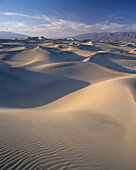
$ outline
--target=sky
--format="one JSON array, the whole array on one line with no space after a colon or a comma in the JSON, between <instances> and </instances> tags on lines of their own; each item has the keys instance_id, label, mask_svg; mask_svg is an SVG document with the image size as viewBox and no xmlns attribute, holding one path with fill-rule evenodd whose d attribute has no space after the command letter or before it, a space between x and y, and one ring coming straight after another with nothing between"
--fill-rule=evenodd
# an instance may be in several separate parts
<instances>
[{"instance_id":1,"label":"sky","mask_svg":"<svg viewBox=\"0 0 136 170\"><path fill-rule=\"evenodd\" d=\"M110 32L125 31L129 31L136 32L136 0L0 0L0 31L7 31L24 34L30 36L43 36L49 38L61 38L73 36L86 33L95 32Z\"/></svg>"}]
</instances>

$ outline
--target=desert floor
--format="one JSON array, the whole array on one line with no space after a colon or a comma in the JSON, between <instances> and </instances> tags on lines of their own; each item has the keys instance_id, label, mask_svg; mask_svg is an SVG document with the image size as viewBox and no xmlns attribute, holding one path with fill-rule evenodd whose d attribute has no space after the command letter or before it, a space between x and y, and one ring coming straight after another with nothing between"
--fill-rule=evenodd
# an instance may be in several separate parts
<instances>
[{"instance_id":1,"label":"desert floor","mask_svg":"<svg viewBox=\"0 0 136 170\"><path fill-rule=\"evenodd\" d=\"M0 170L15 169L46 169L54 170L58 169L97 170L136 170L136 43L120 42L88 41L56 40L33 38L22 39L0 40Z\"/></svg>"}]
</instances>

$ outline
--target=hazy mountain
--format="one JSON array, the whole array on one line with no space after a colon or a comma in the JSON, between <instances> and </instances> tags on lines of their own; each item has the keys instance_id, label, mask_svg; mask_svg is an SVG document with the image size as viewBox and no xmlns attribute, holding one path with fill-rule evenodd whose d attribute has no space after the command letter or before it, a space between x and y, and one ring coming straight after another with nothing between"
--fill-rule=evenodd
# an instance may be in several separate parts
<instances>
[{"instance_id":1,"label":"hazy mountain","mask_svg":"<svg viewBox=\"0 0 136 170\"><path fill-rule=\"evenodd\" d=\"M22 38L27 37L27 35L14 33L12 32L0 31L0 39L4 39L17 38Z\"/></svg>"},{"instance_id":2,"label":"hazy mountain","mask_svg":"<svg viewBox=\"0 0 136 170\"><path fill-rule=\"evenodd\" d=\"M79 40L86 39L101 40L105 40L120 41L136 41L136 32L115 32L111 33L106 32L102 33L88 33L79 35L74 37L74 38Z\"/></svg>"}]
</instances>

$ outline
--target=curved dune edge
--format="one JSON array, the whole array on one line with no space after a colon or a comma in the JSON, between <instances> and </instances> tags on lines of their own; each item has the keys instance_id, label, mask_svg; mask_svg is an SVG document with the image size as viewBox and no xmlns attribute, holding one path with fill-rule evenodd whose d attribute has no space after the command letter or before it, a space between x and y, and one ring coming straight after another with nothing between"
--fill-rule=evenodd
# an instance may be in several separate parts
<instances>
[{"instance_id":1,"label":"curved dune edge","mask_svg":"<svg viewBox=\"0 0 136 170\"><path fill-rule=\"evenodd\" d=\"M136 129L136 69L135 42L133 45L123 42L74 41L74 44L72 39L68 40L51 40L40 37L18 39L4 41L0 43L0 78L1 82L0 87L0 169L4 170L9 169L103 169L136 169L136 149L135 145L136 137L135 133ZM58 48L59 44L63 48Z\"/></svg>"},{"instance_id":2,"label":"curved dune edge","mask_svg":"<svg viewBox=\"0 0 136 170\"><path fill-rule=\"evenodd\" d=\"M130 109L129 108L129 104L131 108L133 105L133 112L135 112L135 108L136 106L135 101L136 95L135 90L136 80L136 76L126 76L122 78L117 78L110 80L105 80L105 81L94 84L87 87L71 94L53 103L48 105L46 108L51 108L52 110L55 106L55 110L56 112L57 108L64 111L67 110L88 110L101 113L105 112L109 113L108 106L111 111L111 107L117 109L109 112L114 113L114 112L118 113L123 111L123 106L125 111L126 108ZM103 111L101 110L104 109Z\"/></svg>"}]
</instances>

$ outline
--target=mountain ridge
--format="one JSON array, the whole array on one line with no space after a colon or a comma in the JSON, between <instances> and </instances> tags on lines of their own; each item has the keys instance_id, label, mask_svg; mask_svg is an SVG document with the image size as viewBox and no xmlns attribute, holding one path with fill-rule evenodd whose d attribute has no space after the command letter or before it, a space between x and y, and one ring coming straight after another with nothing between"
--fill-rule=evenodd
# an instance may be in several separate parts
<instances>
[{"instance_id":1,"label":"mountain ridge","mask_svg":"<svg viewBox=\"0 0 136 170\"><path fill-rule=\"evenodd\" d=\"M99 33L96 32L92 33L87 33L78 35L73 37L75 39L81 40L85 39L98 40L104 40L119 41L136 41L136 32L105 32Z\"/></svg>"},{"instance_id":2,"label":"mountain ridge","mask_svg":"<svg viewBox=\"0 0 136 170\"><path fill-rule=\"evenodd\" d=\"M18 38L23 38L28 37L28 36L24 34L20 34L12 32L2 31L0 31L0 39L5 39Z\"/></svg>"}]
</instances>

